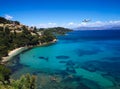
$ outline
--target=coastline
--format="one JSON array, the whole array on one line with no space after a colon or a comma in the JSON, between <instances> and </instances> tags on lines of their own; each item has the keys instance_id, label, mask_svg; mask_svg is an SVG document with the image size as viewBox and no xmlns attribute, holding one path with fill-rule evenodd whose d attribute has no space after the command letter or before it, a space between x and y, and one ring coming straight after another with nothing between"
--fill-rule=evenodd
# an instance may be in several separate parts
<instances>
[{"instance_id":1,"label":"coastline","mask_svg":"<svg viewBox=\"0 0 120 89\"><path fill-rule=\"evenodd\" d=\"M2 57L1 65L2 64L3 64L9 61L15 56L28 49L28 47L19 47L21 48L17 48L13 50L8 53L8 56L4 57Z\"/></svg>"},{"instance_id":2,"label":"coastline","mask_svg":"<svg viewBox=\"0 0 120 89\"><path fill-rule=\"evenodd\" d=\"M0 64L4 64L9 61L14 57L21 53L22 52L31 48L36 47L48 45L53 43L57 42L57 39L55 39L52 41L47 43L47 42L41 44L41 42L39 45L33 46L28 46L17 48L13 50L11 50L8 54L8 56L4 57L2 57L2 60Z\"/></svg>"}]
</instances>

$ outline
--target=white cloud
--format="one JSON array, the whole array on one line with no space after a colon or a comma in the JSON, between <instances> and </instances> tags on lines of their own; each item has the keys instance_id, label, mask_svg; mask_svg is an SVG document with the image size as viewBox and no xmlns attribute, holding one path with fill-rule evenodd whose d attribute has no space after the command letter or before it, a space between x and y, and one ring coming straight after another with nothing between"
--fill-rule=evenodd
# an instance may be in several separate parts
<instances>
[{"instance_id":1,"label":"white cloud","mask_svg":"<svg viewBox=\"0 0 120 89\"><path fill-rule=\"evenodd\" d=\"M11 20L13 17L9 15L6 14L5 17L7 20Z\"/></svg>"},{"instance_id":2,"label":"white cloud","mask_svg":"<svg viewBox=\"0 0 120 89\"><path fill-rule=\"evenodd\" d=\"M78 25L78 24L73 22L69 22L69 23L63 25L63 27L66 27L71 28L79 26Z\"/></svg>"},{"instance_id":3,"label":"white cloud","mask_svg":"<svg viewBox=\"0 0 120 89\"><path fill-rule=\"evenodd\" d=\"M76 24L74 22L70 22L69 24L68 22L68 26L72 26Z\"/></svg>"},{"instance_id":4,"label":"white cloud","mask_svg":"<svg viewBox=\"0 0 120 89\"><path fill-rule=\"evenodd\" d=\"M113 25L117 26L115 25L120 25L120 20L116 21L109 21L103 22L101 21L89 22L86 23L86 22L77 23L71 22L66 25L66 27L74 28L77 27L97 27L109 25L113 26Z\"/></svg>"},{"instance_id":5,"label":"white cloud","mask_svg":"<svg viewBox=\"0 0 120 89\"><path fill-rule=\"evenodd\" d=\"M109 24L113 24L120 25L120 20L118 21L109 21Z\"/></svg>"},{"instance_id":6,"label":"white cloud","mask_svg":"<svg viewBox=\"0 0 120 89\"><path fill-rule=\"evenodd\" d=\"M56 23L51 22L47 23L43 23L36 25L37 27L42 28L56 27L60 26L61 27L71 28L82 27L97 27L109 25L112 26L120 25L120 20L116 21L104 21L106 22L101 21L89 22L85 23L85 22L78 23L72 22L66 23L59 25Z\"/></svg>"},{"instance_id":7,"label":"white cloud","mask_svg":"<svg viewBox=\"0 0 120 89\"><path fill-rule=\"evenodd\" d=\"M56 26L58 24L54 23L50 23L52 22L48 23L48 25L52 26Z\"/></svg>"}]
</instances>

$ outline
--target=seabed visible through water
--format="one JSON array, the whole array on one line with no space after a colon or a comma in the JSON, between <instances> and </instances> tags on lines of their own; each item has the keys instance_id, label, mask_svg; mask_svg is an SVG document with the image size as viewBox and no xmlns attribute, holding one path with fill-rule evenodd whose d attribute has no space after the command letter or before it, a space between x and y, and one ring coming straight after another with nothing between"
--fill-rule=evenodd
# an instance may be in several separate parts
<instances>
[{"instance_id":1,"label":"seabed visible through water","mask_svg":"<svg viewBox=\"0 0 120 89\"><path fill-rule=\"evenodd\" d=\"M13 75L12 73L11 77L16 79L20 77L22 75L28 73L32 74L37 76L37 83L38 89L120 89L120 41L119 37L114 37L113 33L114 34L119 34L120 32L120 31L119 31L115 33L112 31L108 32L102 31L97 35L93 35L98 33L93 31L92 32L88 31L76 31L74 32L68 33L68 35L64 36L60 36L57 38L60 40L56 43L48 46L38 47L34 48L22 53L16 57L10 62L9 61L8 65L13 71ZM112 33L112 38L111 36Z\"/></svg>"}]
</instances>

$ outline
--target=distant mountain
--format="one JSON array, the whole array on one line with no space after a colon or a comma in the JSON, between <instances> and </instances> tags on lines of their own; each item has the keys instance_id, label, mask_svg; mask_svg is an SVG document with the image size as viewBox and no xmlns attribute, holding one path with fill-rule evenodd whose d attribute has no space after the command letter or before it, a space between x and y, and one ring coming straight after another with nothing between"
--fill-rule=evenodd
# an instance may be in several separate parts
<instances>
[{"instance_id":1,"label":"distant mountain","mask_svg":"<svg viewBox=\"0 0 120 89\"><path fill-rule=\"evenodd\" d=\"M78 27L73 30L120 30L120 25L113 26L111 25L105 25L107 26L95 27Z\"/></svg>"},{"instance_id":2,"label":"distant mountain","mask_svg":"<svg viewBox=\"0 0 120 89\"><path fill-rule=\"evenodd\" d=\"M115 26L110 29L115 30L113 29L117 30L120 30L120 26Z\"/></svg>"}]
</instances>

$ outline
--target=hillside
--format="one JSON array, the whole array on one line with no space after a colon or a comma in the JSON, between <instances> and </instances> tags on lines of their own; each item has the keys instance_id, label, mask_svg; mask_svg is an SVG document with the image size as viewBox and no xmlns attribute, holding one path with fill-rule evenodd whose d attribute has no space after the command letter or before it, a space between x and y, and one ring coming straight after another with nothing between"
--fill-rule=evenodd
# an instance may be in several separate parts
<instances>
[{"instance_id":1,"label":"hillside","mask_svg":"<svg viewBox=\"0 0 120 89\"><path fill-rule=\"evenodd\" d=\"M45 44L43 43L48 43L56 39L55 33L56 34L62 34L60 35L67 34L65 33L71 31L71 30L64 28L59 27L53 28L43 29L39 29L35 27L31 27L24 25L17 21L8 20L2 17L0 17L0 61L2 61L4 56L5 57L9 55L7 54L12 50L19 49L17 48L24 47L34 47L38 45ZM35 89L36 87L36 83L35 85L36 79L36 78L37 77L33 76L28 75L30 74L24 75L18 80L16 80L10 79L11 71L11 70L4 65L1 64L3 62L0 62L0 85L0 89L24 89Z\"/></svg>"},{"instance_id":2,"label":"hillside","mask_svg":"<svg viewBox=\"0 0 120 89\"><path fill-rule=\"evenodd\" d=\"M6 18L0 17L0 58L8 55L8 51L9 52L14 49L21 47L28 46L34 46L39 45L44 43L48 43L54 40L55 38L56 40L56 36L54 35L58 34L62 35L68 33L66 32L72 31L72 30L65 28L59 27L43 29L39 29L35 27L31 27L24 25L17 21L12 21L4 19Z\"/></svg>"},{"instance_id":3,"label":"hillside","mask_svg":"<svg viewBox=\"0 0 120 89\"><path fill-rule=\"evenodd\" d=\"M43 30L47 30L53 33L53 34L64 35L68 32L74 31L71 29L60 27L54 27L52 28L43 28L39 29L39 31Z\"/></svg>"}]
</instances>

